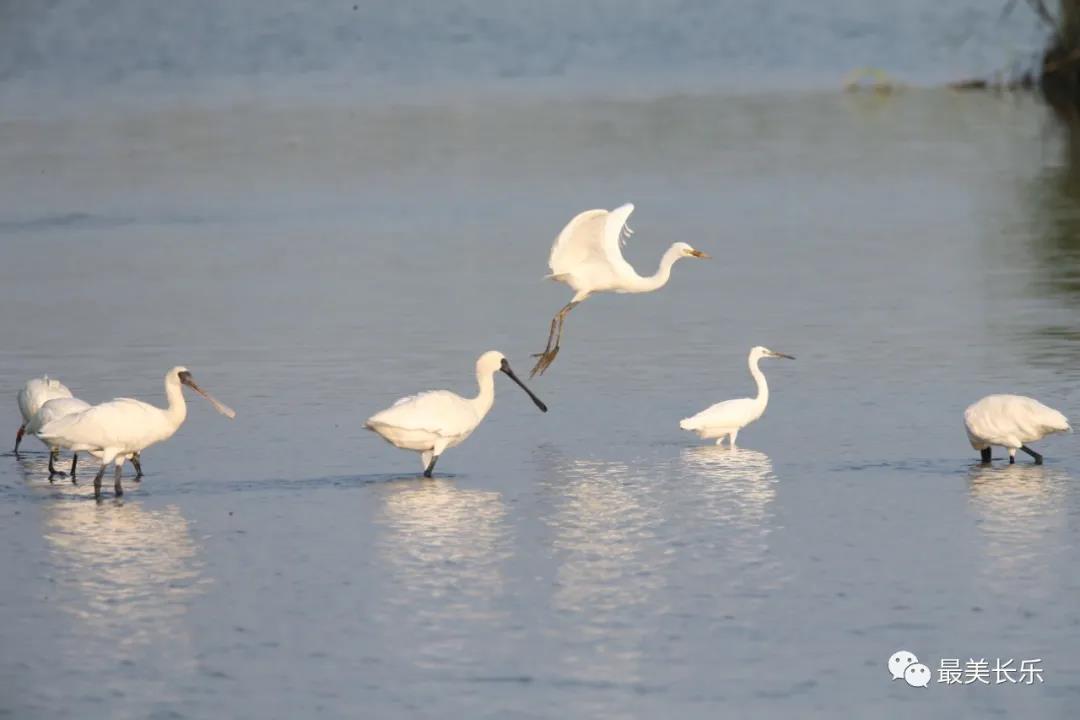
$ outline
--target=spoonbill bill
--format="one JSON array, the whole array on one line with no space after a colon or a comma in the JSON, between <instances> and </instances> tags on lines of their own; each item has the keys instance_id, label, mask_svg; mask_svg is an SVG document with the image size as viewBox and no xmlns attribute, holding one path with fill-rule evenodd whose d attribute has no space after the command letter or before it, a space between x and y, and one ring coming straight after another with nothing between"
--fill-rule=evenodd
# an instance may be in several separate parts
<instances>
[{"instance_id":1,"label":"spoonbill bill","mask_svg":"<svg viewBox=\"0 0 1080 720\"><path fill-rule=\"evenodd\" d=\"M25 425L26 433L36 436L41 427L50 422L70 414L81 412L92 406L80 399L72 397L58 397L45 402ZM64 473L55 469L54 464L60 450L60 446L56 444L48 444L50 452L48 468L50 483L56 475L63 477ZM78 453L73 453L70 475L73 482L75 481Z\"/></svg>"},{"instance_id":2,"label":"spoonbill bill","mask_svg":"<svg viewBox=\"0 0 1080 720\"><path fill-rule=\"evenodd\" d=\"M164 383L168 406L161 408L130 398L118 398L48 422L38 430L37 436L45 442L76 451L89 451L102 462L94 481L95 497L100 497L102 477L108 465L115 463L115 495L122 495L121 472L124 461L130 459L139 470L137 455L146 448L171 437L185 420L188 411L181 387L186 385L209 401L217 411L231 419L235 417L235 411L219 401L196 384L187 368L180 366L171 369L165 376Z\"/></svg>"},{"instance_id":3,"label":"spoonbill bill","mask_svg":"<svg viewBox=\"0 0 1080 720\"><path fill-rule=\"evenodd\" d=\"M633 232L626 223L635 206L627 203L611 211L596 209L584 211L571 219L554 241L549 258L550 273L546 278L567 284L576 292L570 302L558 311L552 320L545 352L533 355L539 359L529 375L543 374L558 354L565 316L594 292L641 293L655 291L668 283L673 264L684 257L705 258L711 257L684 242L675 242L663 255L656 273L646 277L640 276L622 256L621 247Z\"/></svg>"},{"instance_id":4,"label":"spoonbill bill","mask_svg":"<svg viewBox=\"0 0 1080 720\"><path fill-rule=\"evenodd\" d=\"M693 416L682 420L679 425L682 429L695 432L703 439L715 439L717 445L721 445L725 436L729 438L729 447L734 448L739 430L753 422L762 416L768 404L769 391L765 376L758 365L762 358L784 358L794 360L793 356L771 350L762 346L756 346L751 349L748 358L749 370L757 385L757 395L753 398L732 399L715 404Z\"/></svg>"},{"instance_id":5,"label":"spoonbill bill","mask_svg":"<svg viewBox=\"0 0 1080 720\"><path fill-rule=\"evenodd\" d=\"M1062 413L1030 397L1008 394L995 394L984 397L967 408L964 414L964 421L969 440L973 448L980 451L981 461L988 464L991 460L991 446L1002 446L1008 450L1010 464L1015 463L1015 456L1018 449L1031 456L1036 464L1042 464L1043 456L1026 445L1056 432L1067 432L1071 430L1068 420Z\"/></svg>"},{"instance_id":6,"label":"spoonbill bill","mask_svg":"<svg viewBox=\"0 0 1080 720\"><path fill-rule=\"evenodd\" d=\"M365 423L365 428L376 433L395 447L420 453L425 477L430 478L441 454L448 448L457 446L471 434L490 410L494 401L494 373L500 370L522 388L541 411L546 412L548 407L515 375L503 353L492 350L481 355L476 362L476 376L480 392L474 398L465 398L447 390L428 391L399 399L390 407L370 417Z\"/></svg>"},{"instance_id":7,"label":"spoonbill bill","mask_svg":"<svg viewBox=\"0 0 1080 720\"><path fill-rule=\"evenodd\" d=\"M50 378L46 375L40 378L34 378L28 381L18 393L17 398L18 405L23 421L18 430L15 443L14 452L17 458L20 444L28 424L44 403L50 400L60 398L72 398L73 394L67 387L58 380Z\"/></svg>"}]
</instances>

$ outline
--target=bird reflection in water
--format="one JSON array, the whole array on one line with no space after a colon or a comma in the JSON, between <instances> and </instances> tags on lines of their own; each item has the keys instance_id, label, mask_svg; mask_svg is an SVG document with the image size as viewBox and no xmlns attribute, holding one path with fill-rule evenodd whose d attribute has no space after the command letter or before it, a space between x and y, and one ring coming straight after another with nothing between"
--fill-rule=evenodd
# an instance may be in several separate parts
<instances>
[{"instance_id":1,"label":"bird reflection in water","mask_svg":"<svg viewBox=\"0 0 1080 720\"><path fill-rule=\"evenodd\" d=\"M695 446L682 449L681 457L683 481L682 514L687 520L691 535L685 551L687 563L696 563L698 574L715 576L727 594L742 596L761 596L780 587L787 581L779 559L771 553L770 538L777 526L772 508L777 492L778 482L769 456L759 451L711 446Z\"/></svg>"},{"instance_id":2,"label":"bird reflection in water","mask_svg":"<svg viewBox=\"0 0 1080 720\"><path fill-rule=\"evenodd\" d=\"M998 591L1012 593L1020 586L1027 593L1040 597L1054 595L1059 589L1054 580L1052 565L1055 559L1051 549L1068 547L1069 543L1058 536L1067 531L1066 492L1071 479L1065 471L1051 466L1027 464L1005 465L990 465L976 464L969 470L969 501L979 520L978 526L983 534L988 580Z\"/></svg>"},{"instance_id":3,"label":"bird reflection in water","mask_svg":"<svg viewBox=\"0 0 1080 720\"><path fill-rule=\"evenodd\" d=\"M665 491L646 467L613 462L562 459L553 461L549 491L556 500L556 509L544 519L554 534L552 542L557 562L556 583L552 602L559 615L558 623L564 632L563 645L567 651L561 671L579 681L599 683L639 683L648 679L641 676L640 669L647 619L665 611L663 599L671 557L659 532L665 517L658 496Z\"/></svg>"},{"instance_id":4,"label":"bird reflection in water","mask_svg":"<svg viewBox=\"0 0 1080 720\"><path fill-rule=\"evenodd\" d=\"M385 576L389 583L384 606L378 610L381 626L398 635L398 641L387 645L410 653L410 661L429 667L447 667L469 662L469 641L471 624L494 625L503 614L500 605L504 590L503 563L513 554L512 535L500 492L458 488L451 482L437 479L420 482L391 483L384 488L381 511L375 518L381 529L377 550L386 567ZM484 648L476 646L473 661L484 657Z\"/></svg>"},{"instance_id":5,"label":"bird reflection in water","mask_svg":"<svg viewBox=\"0 0 1080 720\"><path fill-rule=\"evenodd\" d=\"M157 663L162 656L168 657L171 679L161 678L160 687L140 689L164 701L175 688L176 672L195 669L194 651L185 619L188 609L208 581L203 575L204 564L186 519L174 505L150 511L137 502L103 506L75 497L46 504L44 535L53 562L59 591L53 599L60 609L77 620L76 632L87 640L93 662L101 667ZM108 678L100 682L124 682L123 678Z\"/></svg>"}]
</instances>

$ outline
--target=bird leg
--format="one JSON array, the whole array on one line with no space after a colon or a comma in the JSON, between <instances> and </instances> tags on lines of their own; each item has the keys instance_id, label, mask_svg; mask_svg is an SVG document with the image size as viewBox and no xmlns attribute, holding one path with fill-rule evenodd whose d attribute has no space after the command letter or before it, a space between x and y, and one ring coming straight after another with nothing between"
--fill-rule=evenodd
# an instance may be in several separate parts
<instances>
[{"instance_id":1,"label":"bird leg","mask_svg":"<svg viewBox=\"0 0 1080 720\"><path fill-rule=\"evenodd\" d=\"M119 497L123 495L123 491L121 482L122 472L122 464L115 466L114 477L114 492L115 496Z\"/></svg>"},{"instance_id":2,"label":"bird leg","mask_svg":"<svg viewBox=\"0 0 1080 720\"><path fill-rule=\"evenodd\" d=\"M139 481L143 475L143 472L141 468L140 458L138 453L134 453L130 461L136 470L136 475L134 479L135 481Z\"/></svg>"},{"instance_id":3,"label":"bird leg","mask_svg":"<svg viewBox=\"0 0 1080 720\"><path fill-rule=\"evenodd\" d=\"M24 435L25 431L25 423L18 428L15 444L14 451L16 458L18 457L19 446Z\"/></svg>"},{"instance_id":4,"label":"bird leg","mask_svg":"<svg viewBox=\"0 0 1080 720\"><path fill-rule=\"evenodd\" d=\"M991 461L991 448L987 447L988 448L984 448L980 451L981 457L981 462L988 465Z\"/></svg>"},{"instance_id":5,"label":"bird leg","mask_svg":"<svg viewBox=\"0 0 1080 720\"><path fill-rule=\"evenodd\" d=\"M1020 449L1029 455L1034 459L1034 464L1039 465L1043 464L1043 456L1037 452L1025 445L1022 445Z\"/></svg>"},{"instance_id":6,"label":"bird leg","mask_svg":"<svg viewBox=\"0 0 1080 720\"><path fill-rule=\"evenodd\" d=\"M73 484L76 482L77 453L73 453L72 463L70 473L70 477Z\"/></svg>"},{"instance_id":7,"label":"bird leg","mask_svg":"<svg viewBox=\"0 0 1080 720\"><path fill-rule=\"evenodd\" d=\"M530 378L543 373L553 362L559 351L565 316L581 301L571 301L556 313L552 320L548 341L544 352L532 356L540 359L530 373Z\"/></svg>"},{"instance_id":8,"label":"bird leg","mask_svg":"<svg viewBox=\"0 0 1080 720\"><path fill-rule=\"evenodd\" d=\"M101 496L101 488L102 480L107 464L103 462L94 479L94 497L99 500Z\"/></svg>"},{"instance_id":9,"label":"bird leg","mask_svg":"<svg viewBox=\"0 0 1080 720\"><path fill-rule=\"evenodd\" d=\"M51 448L49 458L49 463L48 467L49 471L49 477L50 481L57 476L64 477L66 474L55 469L54 463L60 451Z\"/></svg>"},{"instance_id":10,"label":"bird leg","mask_svg":"<svg viewBox=\"0 0 1080 720\"><path fill-rule=\"evenodd\" d=\"M437 462L439 455L433 455L431 460L424 472L423 475L426 478L432 478L433 470Z\"/></svg>"}]
</instances>

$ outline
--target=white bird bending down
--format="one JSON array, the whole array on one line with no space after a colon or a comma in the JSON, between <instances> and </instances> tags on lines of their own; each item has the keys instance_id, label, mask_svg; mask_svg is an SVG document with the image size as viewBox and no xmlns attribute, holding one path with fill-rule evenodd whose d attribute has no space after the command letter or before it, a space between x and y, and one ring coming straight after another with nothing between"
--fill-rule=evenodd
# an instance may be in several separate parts
<instances>
[{"instance_id":1,"label":"white bird bending down","mask_svg":"<svg viewBox=\"0 0 1080 720\"><path fill-rule=\"evenodd\" d=\"M716 439L716 444L720 445L726 435L729 439L729 447L734 448L738 431L762 416L768 404L769 391L765 376L759 367L759 362L762 358L771 357L796 359L790 355L772 351L762 346L756 346L749 352L748 361L750 372L757 384L757 396L753 398L745 398L729 400L715 404L693 416L682 420L679 425L682 429L695 432L703 439Z\"/></svg>"},{"instance_id":2,"label":"white bird bending down","mask_svg":"<svg viewBox=\"0 0 1080 720\"><path fill-rule=\"evenodd\" d=\"M58 397L45 402L25 425L26 434L36 435L42 426L53 420L88 409L90 405L84 401L73 397ZM55 444L49 444L50 455L48 468L50 483L56 475L63 477L64 473L55 469L54 464L61 448ZM75 483L78 453L74 452L72 460L70 476Z\"/></svg>"},{"instance_id":3,"label":"white bird bending down","mask_svg":"<svg viewBox=\"0 0 1080 720\"><path fill-rule=\"evenodd\" d=\"M687 243L677 241L663 254L656 274L646 277L640 276L622 256L621 247L632 233L626 222L635 208L629 203L610 211L599 209L587 210L577 215L567 224L554 241L549 258L550 279L567 284L575 291L574 298L553 317L545 351L533 356L539 358L529 377L542 374L554 360L559 350L565 315L594 292L639 293L654 291L664 286L669 281L671 269L675 262L685 257L710 258L706 253L696 250Z\"/></svg>"},{"instance_id":4,"label":"white bird bending down","mask_svg":"<svg viewBox=\"0 0 1080 720\"><path fill-rule=\"evenodd\" d=\"M70 390L58 380L45 376L29 380L18 393L17 398L18 405L23 421L18 430L15 443L14 454L18 457L19 446L26 430L26 426L42 406L49 400L60 398L72 398L73 396Z\"/></svg>"},{"instance_id":5,"label":"white bird bending down","mask_svg":"<svg viewBox=\"0 0 1080 720\"><path fill-rule=\"evenodd\" d=\"M998 394L985 397L971 405L965 410L964 421L969 440L973 448L980 451L982 463L991 462L991 445L1004 446L1008 451L1010 464L1015 462L1016 450L1022 450L1033 458L1036 464L1042 464L1044 456L1025 445L1054 433L1071 431L1068 420L1061 412L1049 407L1030 397L1007 394Z\"/></svg>"},{"instance_id":6,"label":"white bird bending down","mask_svg":"<svg viewBox=\"0 0 1080 720\"><path fill-rule=\"evenodd\" d=\"M101 480L107 466L115 462L115 492L118 496L123 494L120 477L124 461L130 459L135 463L137 454L148 447L171 437L185 420L187 409L181 386L186 385L206 398L217 411L230 418L235 418L235 412L217 400L196 384L185 367L179 366L172 369L166 374L164 383L168 406L164 409L130 398L118 398L44 424L36 435L45 442L77 451L89 451L102 461L94 482L95 497L100 497Z\"/></svg>"},{"instance_id":7,"label":"white bird bending down","mask_svg":"<svg viewBox=\"0 0 1080 720\"><path fill-rule=\"evenodd\" d=\"M497 370L503 372L526 392L540 410L546 413L547 407L514 373L505 357L498 351L487 351L476 361L476 374L479 390L477 397L465 398L446 390L429 391L399 399L390 407L370 417L365 423L365 428L371 430L396 447L421 453L424 476L430 478L437 461L444 450L458 445L468 437L486 416L494 403L494 375Z\"/></svg>"}]
</instances>

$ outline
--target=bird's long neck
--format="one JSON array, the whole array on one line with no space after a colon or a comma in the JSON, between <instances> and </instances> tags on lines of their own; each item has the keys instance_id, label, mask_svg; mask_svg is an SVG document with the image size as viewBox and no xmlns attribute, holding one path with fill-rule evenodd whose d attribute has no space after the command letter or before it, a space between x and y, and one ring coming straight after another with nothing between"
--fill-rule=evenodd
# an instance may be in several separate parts
<instances>
[{"instance_id":1,"label":"bird's long neck","mask_svg":"<svg viewBox=\"0 0 1080 720\"><path fill-rule=\"evenodd\" d=\"M755 357L748 362L750 371L757 385L757 395L754 402L762 408L768 403L769 395L768 385L764 374L759 367L760 357Z\"/></svg>"},{"instance_id":2,"label":"bird's long neck","mask_svg":"<svg viewBox=\"0 0 1080 720\"><path fill-rule=\"evenodd\" d=\"M659 289L669 281L672 267L682 256L682 251L677 248L673 247L667 250L661 258L657 272L651 276L639 277L630 284L629 292L647 292Z\"/></svg>"},{"instance_id":3,"label":"bird's long neck","mask_svg":"<svg viewBox=\"0 0 1080 720\"><path fill-rule=\"evenodd\" d=\"M174 428L178 428L185 420L187 411L185 398L184 398L181 385L178 381L170 378L166 380L165 388L168 405L164 412L170 423Z\"/></svg>"},{"instance_id":4,"label":"bird's long neck","mask_svg":"<svg viewBox=\"0 0 1080 720\"><path fill-rule=\"evenodd\" d=\"M472 398L470 401L473 405L480 419L484 418L492 406L494 401L494 374L477 371L477 379L479 391L476 397Z\"/></svg>"}]
</instances>

